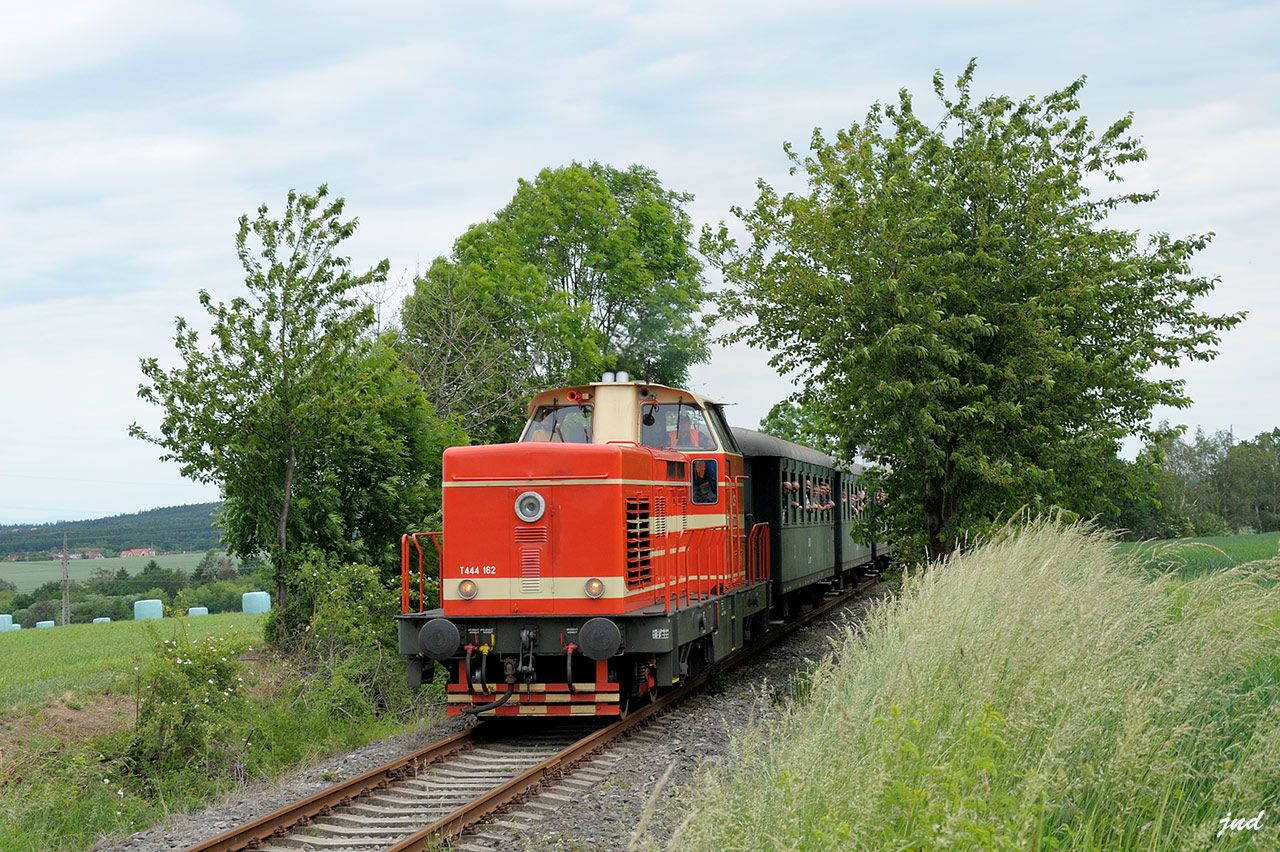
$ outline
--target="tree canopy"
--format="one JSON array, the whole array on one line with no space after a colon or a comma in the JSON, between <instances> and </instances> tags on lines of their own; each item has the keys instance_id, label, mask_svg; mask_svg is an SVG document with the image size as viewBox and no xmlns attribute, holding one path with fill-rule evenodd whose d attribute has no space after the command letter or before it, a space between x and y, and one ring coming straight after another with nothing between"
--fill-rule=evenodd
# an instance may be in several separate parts
<instances>
[{"instance_id":1,"label":"tree canopy","mask_svg":"<svg viewBox=\"0 0 1280 852\"><path fill-rule=\"evenodd\" d=\"M1196 535L1222 535L1243 531L1266 532L1280 529L1280 427L1239 442L1228 429L1209 434L1199 429L1188 440L1171 430L1148 445L1132 464L1144 489L1135 498L1124 502L1105 520L1138 538L1169 538Z\"/></svg>"},{"instance_id":2,"label":"tree canopy","mask_svg":"<svg viewBox=\"0 0 1280 852\"><path fill-rule=\"evenodd\" d=\"M457 239L450 258L438 258L418 280L404 307L402 348L440 412L458 415L465 429L485 433L497 410L509 418L513 401L523 402L532 387L596 380L602 371L619 369L666 384L683 384L690 366L707 358L707 334L700 315L704 295L699 262L690 243L691 222L683 207L692 197L665 189L652 170L636 165L623 171L597 163L543 169L533 181L520 180L514 198L490 220L473 226Z\"/></svg>"},{"instance_id":3,"label":"tree canopy","mask_svg":"<svg viewBox=\"0 0 1280 852\"><path fill-rule=\"evenodd\" d=\"M175 341L180 365L166 370L155 357L142 360L141 397L160 406L165 416L155 436L133 424L131 434L162 446L165 460L177 460L184 476L221 485L224 501L219 520L229 552L245 558L267 552L276 571L277 593L283 599L291 558L300 545L311 545L343 558L365 560L390 553L399 534L431 512L442 435L416 381L386 344L371 334L372 311L355 298L357 288L386 279L387 261L357 275L338 248L355 232L356 220L343 220L343 199L329 200L327 186L311 195L290 192L281 218L273 218L264 204L253 219L242 215L235 243L244 270L247 294L220 303L202 289L198 297L212 324L207 346L187 320L178 317Z\"/></svg>"},{"instance_id":4,"label":"tree canopy","mask_svg":"<svg viewBox=\"0 0 1280 852\"><path fill-rule=\"evenodd\" d=\"M1128 115L1096 133L1080 110L1081 79L1043 97L974 96L972 62L949 91L940 72L933 81L941 118L922 118L905 89L894 105L873 105L863 120L829 138L815 130L807 156L785 148L807 188L784 194L763 182L753 207L733 209L750 237L741 245L724 225L703 231L702 250L725 275L722 314L743 323L731 337L773 350L774 366L802 374L813 419L852 456L857 448L882 466L898 534L924 541L930 556L949 552L962 537L1023 507L1090 505L1107 484L1108 465L1124 435L1149 433L1153 405L1189 405L1182 379L1153 369L1214 357L1219 336L1244 316L1206 314L1196 304L1217 282L1192 271L1191 261L1211 236L1146 236L1109 225L1114 210L1151 201L1153 192L1111 192L1124 167L1146 158Z\"/></svg>"}]
</instances>

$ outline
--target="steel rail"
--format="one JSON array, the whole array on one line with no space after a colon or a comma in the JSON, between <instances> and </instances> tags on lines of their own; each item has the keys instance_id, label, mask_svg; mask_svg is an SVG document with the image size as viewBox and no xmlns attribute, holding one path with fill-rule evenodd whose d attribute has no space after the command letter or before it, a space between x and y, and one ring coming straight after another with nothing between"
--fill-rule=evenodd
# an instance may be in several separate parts
<instances>
[{"instance_id":1,"label":"steel rail","mask_svg":"<svg viewBox=\"0 0 1280 852\"><path fill-rule=\"evenodd\" d=\"M287 806L190 848L187 852L231 852L244 849L282 833L370 791L384 787L405 775L414 773L420 767L472 746L475 742L476 728L471 728L443 739L413 753L321 791L296 803Z\"/></svg>"},{"instance_id":2,"label":"steel rail","mask_svg":"<svg viewBox=\"0 0 1280 852\"><path fill-rule=\"evenodd\" d=\"M515 777L389 848L398 852L429 849L454 836L587 757L632 728L685 699L717 673L728 669L759 653L786 636L842 606L880 582L873 577L839 593L789 622L766 632L759 641L741 649L689 679L677 689L629 713L625 717L590 734ZM411 754L322 791L195 846L187 852L235 852L281 835L365 794L383 788L429 764L476 744L478 727L455 734Z\"/></svg>"},{"instance_id":3,"label":"steel rail","mask_svg":"<svg viewBox=\"0 0 1280 852\"><path fill-rule=\"evenodd\" d=\"M680 687L655 701L631 712L623 718L587 736L558 753L411 836L390 847L390 852L414 852L431 849L505 806L604 746L635 726L686 698L715 674L736 665L768 648L787 635L845 604L879 583L879 578L871 578L816 606L793 621L767 632L759 642L743 648L685 682Z\"/></svg>"}]
</instances>

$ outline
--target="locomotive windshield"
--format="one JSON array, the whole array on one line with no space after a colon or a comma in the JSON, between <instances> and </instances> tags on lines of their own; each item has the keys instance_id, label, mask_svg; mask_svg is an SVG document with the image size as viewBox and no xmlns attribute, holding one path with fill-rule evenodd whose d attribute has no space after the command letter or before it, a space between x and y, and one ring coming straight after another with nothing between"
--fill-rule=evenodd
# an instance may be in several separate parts
<instances>
[{"instance_id":1,"label":"locomotive windshield","mask_svg":"<svg viewBox=\"0 0 1280 852\"><path fill-rule=\"evenodd\" d=\"M691 403L649 403L641 405L641 445L654 448L688 450L715 450L717 445L704 412L697 406Z\"/></svg>"},{"instance_id":2,"label":"locomotive windshield","mask_svg":"<svg viewBox=\"0 0 1280 852\"><path fill-rule=\"evenodd\" d=\"M566 406L540 406L535 412L521 440L523 442L557 442L587 444L592 442L592 418L593 410L591 405L568 405Z\"/></svg>"}]
</instances>

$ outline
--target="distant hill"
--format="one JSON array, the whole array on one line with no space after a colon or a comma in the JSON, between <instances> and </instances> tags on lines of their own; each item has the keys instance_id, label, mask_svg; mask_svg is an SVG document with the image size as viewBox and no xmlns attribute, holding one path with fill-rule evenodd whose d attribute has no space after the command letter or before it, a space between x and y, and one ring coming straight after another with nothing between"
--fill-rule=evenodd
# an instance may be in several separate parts
<instances>
[{"instance_id":1,"label":"distant hill","mask_svg":"<svg viewBox=\"0 0 1280 852\"><path fill-rule=\"evenodd\" d=\"M45 559L52 552L61 550L65 532L71 552L100 549L115 551L136 548L153 548L157 551L203 551L218 546L221 532L212 526L221 503L214 502L181 506L160 508L90 520L53 522L39 525L23 524L9 524L0 529L0 559L41 554Z\"/></svg>"}]
</instances>

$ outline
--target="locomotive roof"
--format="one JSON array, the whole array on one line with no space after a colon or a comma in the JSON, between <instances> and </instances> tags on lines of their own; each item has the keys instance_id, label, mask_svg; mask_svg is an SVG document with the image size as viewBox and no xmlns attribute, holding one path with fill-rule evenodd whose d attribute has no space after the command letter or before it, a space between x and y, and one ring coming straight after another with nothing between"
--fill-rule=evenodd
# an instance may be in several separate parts
<instances>
[{"instance_id":1,"label":"locomotive roof","mask_svg":"<svg viewBox=\"0 0 1280 852\"><path fill-rule=\"evenodd\" d=\"M715 406L721 404L694 392L686 390L644 381L630 381L626 382L595 382L578 385L547 389L535 394L526 408L531 416L538 406L550 404L551 400L563 401L569 391L583 392L605 387L633 386L637 388L646 388L652 392L657 400L674 402L678 399L690 400L701 406Z\"/></svg>"},{"instance_id":2,"label":"locomotive roof","mask_svg":"<svg viewBox=\"0 0 1280 852\"><path fill-rule=\"evenodd\" d=\"M745 457L762 456L787 458L815 465L861 473L866 467L859 464L845 465L839 464L837 460L813 448L769 435L758 431L740 427L731 427L736 442Z\"/></svg>"}]
</instances>

